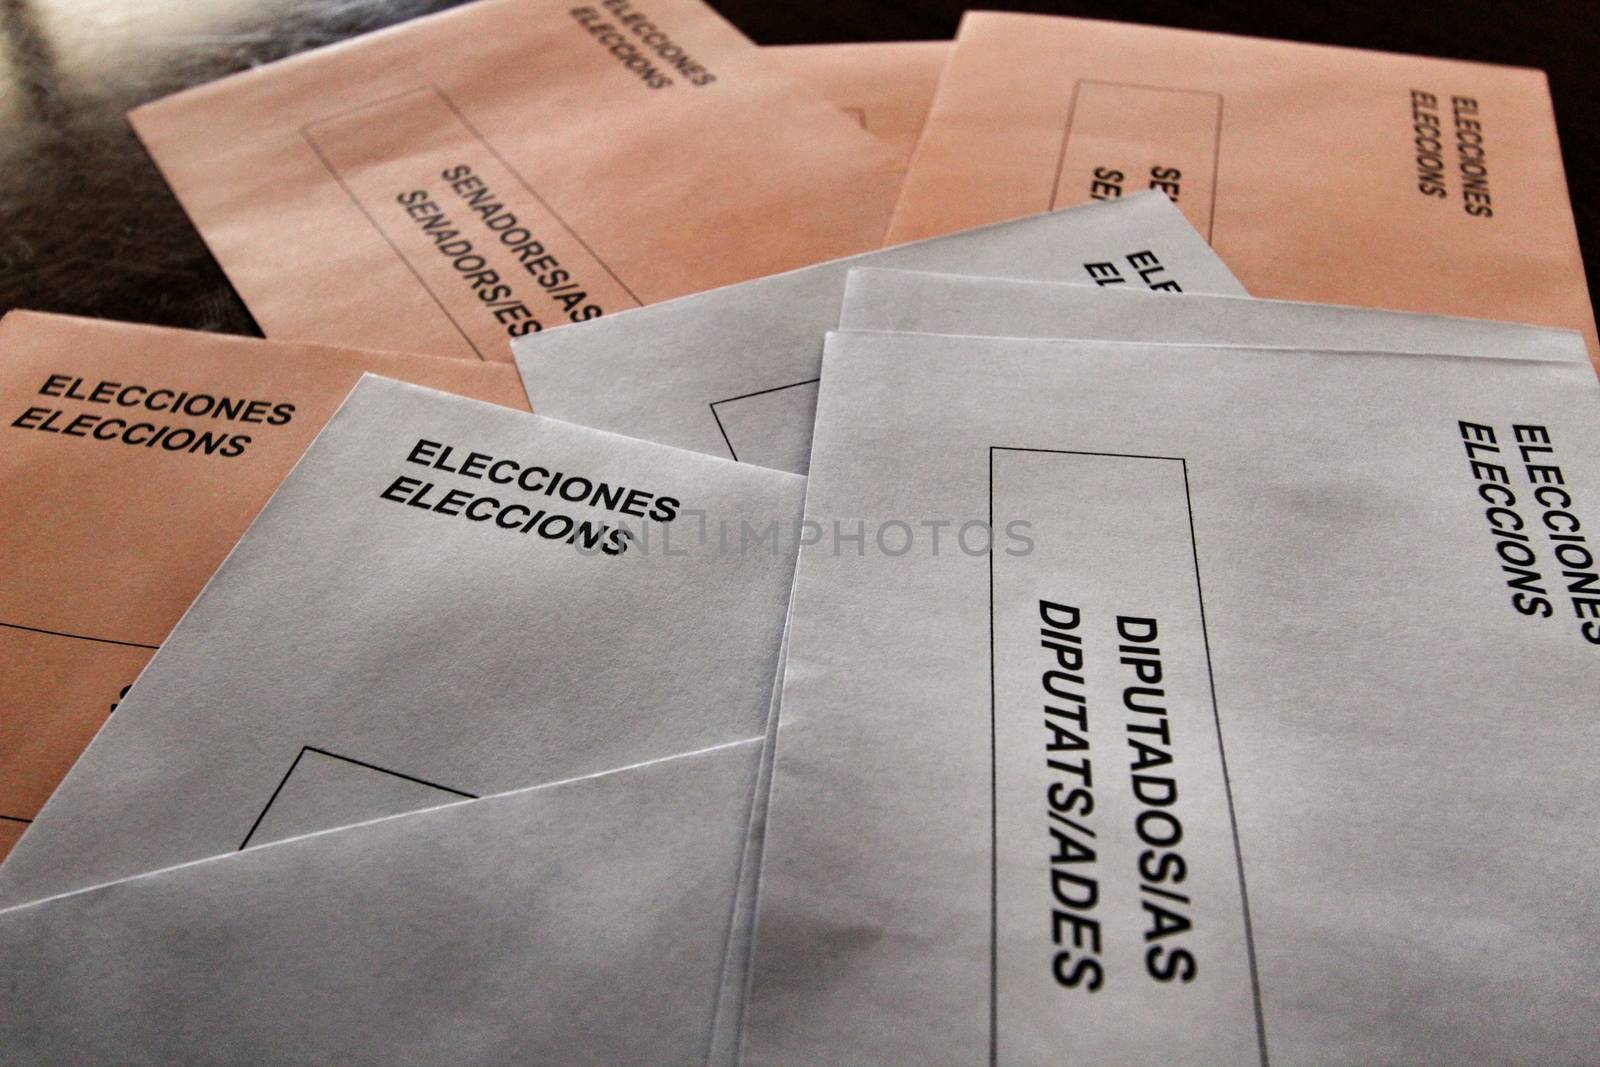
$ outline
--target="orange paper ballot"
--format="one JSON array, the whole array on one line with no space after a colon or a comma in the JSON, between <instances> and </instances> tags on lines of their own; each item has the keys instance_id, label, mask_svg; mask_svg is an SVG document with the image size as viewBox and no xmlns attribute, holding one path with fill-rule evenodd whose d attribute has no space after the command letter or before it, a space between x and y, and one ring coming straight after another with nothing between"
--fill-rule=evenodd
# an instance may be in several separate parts
<instances>
[{"instance_id":1,"label":"orange paper ballot","mask_svg":"<svg viewBox=\"0 0 1600 1067\"><path fill-rule=\"evenodd\" d=\"M511 366L291 344L13 311L0 322L0 515L0 641L0 857L7 852L271 493L364 372L372 372L526 411L526 396Z\"/></svg>"},{"instance_id":2,"label":"orange paper ballot","mask_svg":"<svg viewBox=\"0 0 1600 1067\"><path fill-rule=\"evenodd\" d=\"M902 163L908 163L923 128L950 46L948 41L921 41L913 42L772 46L763 50L840 109L858 120L861 126L891 146Z\"/></svg>"},{"instance_id":3,"label":"orange paper ballot","mask_svg":"<svg viewBox=\"0 0 1600 1067\"><path fill-rule=\"evenodd\" d=\"M1154 187L1171 196L1253 295L1518 321L1582 330L1597 356L1595 331L1545 76L1535 70L1066 18L971 12L961 26L896 210L890 244Z\"/></svg>"},{"instance_id":4,"label":"orange paper ballot","mask_svg":"<svg viewBox=\"0 0 1600 1067\"><path fill-rule=\"evenodd\" d=\"M601 0L579 5L555 0L483 0L182 92L133 111L133 125L267 336L509 362L510 338L877 247L883 235L902 169L893 151L787 72L699 0Z\"/></svg>"}]
</instances>

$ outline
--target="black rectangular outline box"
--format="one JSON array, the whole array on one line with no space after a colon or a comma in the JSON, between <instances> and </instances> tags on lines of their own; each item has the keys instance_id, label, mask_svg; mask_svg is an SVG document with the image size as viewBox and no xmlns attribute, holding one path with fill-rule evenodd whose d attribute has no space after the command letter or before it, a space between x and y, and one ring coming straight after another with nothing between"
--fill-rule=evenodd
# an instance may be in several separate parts
<instances>
[{"instance_id":1,"label":"black rectangular outline box","mask_svg":"<svg viewBox=\"0 0 1600 1067\"><path fill-rule=\"evenodd\" d=\"M820 377L813 378L711 401L708 406L719 431L732 459L740 461L717 411L717 406L731 403L785 390L820 383Z\"/></svg>"},{"instance_id":2,"label":"black rectangular outline box","mask_svg":"<svg viewBox=\"0 0 1600 1067\"><path fill-rule=\"evenodd\" d=\"M1057 163L1047 210L1053 211L1057 209L1066 153L1076 116L1076 110L1080 89L1084 84L1216 97L1216 117L1212 137L1212 183L1206 235L1207 244L1212 243L1216 214L1217 189L1220 164L1220 138L1225 102L1223 94L1208 90L1189 89L1096 79L1077 79L1074 83L1057 159Z\"/></svg>"},{"instance_id":3,"label":"black rectangular outline box","mask_svg":"<svg viewBox=\"0 0 1600 1067\"><path fill-rule=\"evenodd\" d=\"M312 127L329 123L415 94L429 92L435 95L467 133L514 178L521 186L600 267L634 302L637 308L645 304L589 244L517 170L496 150L450 98L436 85L429 83L314 119L300 126L298 130L301 137L346 195L390 248L469 346L483 362L488 360L455 317L385 230L335 167L311 134Z\"/></svg>"},{"instance_id":4,"label":"black rectangular outline box","mask_svg":"<svg viewBox=\"0 0 1600 1067\"><path fill-rule=\"evenodd\" d=\"M409 781L465 799L479 799L478 794L467 792L337 753L313 745L303 745L262 809L258 814L238 848L241 851L248 847L252 838L305 755L309 752L376 772Z\"/></svg>"},{"instance_id":5,"label":"black rectangular outline box","mask_svg":"<svg viewBox=\"0 0 1600 1067\"><path fill-rule=\"evenodd\" d=\"M1017 452L1063 456L1083 456L1173 462L1181 466L1208 683L1240 889L1245 940L1261 1067L1269 1066L1257 964L1242 855L1216 691L1196 541L1187 460L1181 457L1014 446L990 445L988 451L988 521L991 532L994 527L994 461L996 452ZM990 993L989 1060L991 1067L998 1066L998 901L997 708L995 670L994 579L995 548L991 537L989 556L989 649L991 746L990 777L991 840L990 845Z\"/></svg>"}]
</instances>

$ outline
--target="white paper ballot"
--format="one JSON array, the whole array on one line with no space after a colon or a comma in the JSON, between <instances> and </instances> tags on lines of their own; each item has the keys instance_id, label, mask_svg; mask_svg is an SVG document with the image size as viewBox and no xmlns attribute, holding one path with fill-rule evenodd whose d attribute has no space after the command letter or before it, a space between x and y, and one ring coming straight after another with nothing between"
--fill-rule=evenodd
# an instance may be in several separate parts
<instances>
[{"instance_id":1,"label":"white paper ballot","mask_svg":"<svg viewBox=\"0 0 1600 1067\"><path fill-rule=\"evenodd\" d=\"M1306 1064L1588 1061L1594 1048L1600 799L1588 786L1600 741L1595 694L1600 682L1600 385L1577 363L855 333L830 337L806 517L837 534L802 549L793 602L744 1046L746 1063Z\"/></svg>"},{"instance_id":2,"label":"white paper ballot","mask_svg":"<svg viewBox=\"0 0 1600 1067\"><path fill-rule=\"evenodd\" d=\"M115 1063L120 1064L698 1064L703 1063L760 740L271 844L0 912L1 1047L7 1064Z\"/></svg>"},{"instance_id":3,"label":"white paper ballot","mask_svg":"<svg viewBox=\"0 0 1600 1067\"><path fill-rule=\"evenodd\" d=\"M1583 336L1575 331L1472 319L1330 305L1222 296L1192 295L1181 301L1164 301L1151 294L1126 289L1098 290L1056 283L867 268L850 271L840 318L841 329L985 336L1040 337L1273 347L1308 347L1338 351L1405 352L1579 361L1589 359Z\"/></svg>"},{"instance_id":4,"label":"white paper ballot","mask_svg":"<svg viewBox=\"0 0 1600 1067\"><path fill-rule=\"evenodd\" d=\"M763 734L793 569L791 544L743 548L720 531L797 522L804 479L511 411L369 376L362 381L247 532L0 870L0 902L14 904L310 831L616 767Z\"/></svg>"},{"instance_id":5,"label":"white paper ballot","mask_svg":"<svg viewBox=\"0 0 1600 1067\"><path fill-rule=\"evenodd\" d=\"M1244 295L1243 288L1165 196L1154 192L829 262L600 319L571 328L523 338L513 345L519 370L542 414L748 463L799 473L807 470L823 332L836 326L846 277L851 268L866 265L1002 274L1123 288Z\"/></svg>"}]
</instances>

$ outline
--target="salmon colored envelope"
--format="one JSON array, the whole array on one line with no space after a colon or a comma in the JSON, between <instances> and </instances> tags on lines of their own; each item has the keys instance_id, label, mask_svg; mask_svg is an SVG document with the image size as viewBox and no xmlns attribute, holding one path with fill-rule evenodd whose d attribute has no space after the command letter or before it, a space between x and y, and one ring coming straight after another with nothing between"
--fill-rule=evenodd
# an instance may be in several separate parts
<instances>
[{"instance_id":1,"label":"salmon colored envelope","mask_svg":"<svg viewBox=\"0 0 1600 1067\"><path fill-rule=\"evenodd\" d=\"M983 12L965 16L901 196L888 239L892 244L1157 186L1168 193L1254 295L1519 321L1582 330L1597 361L1600 356L1545 77L1535 70L1085 20Z\"/></svg>"},{"instance_id":2,"label":"salmon colored envelope","mask_svg":"<svg viewBox=\"0 0 1600 1067\"><path fill-rule=\"evenodd\" d=\"M698 0L483 0L176 94L131 112L132 124L268 337L508 361L511 337L879 246L901 172L893 152L797 80Z\"/></svg>"},{"instance_id":3,"label":"salmon colored envelope","mask_svg":"<svg viewBox=\"0 0 1600 1067\"><path fill-rule=\"evenodd\" d=\"M465 361L299 345L15 311L0 319L0 514L8 518L0 527L0 857L6 853L290 468L364 372L371 372L527 411L527 399L513 367Z\"/></svg>"},{"instance_id":4,"label":"salmon colored envelope","mask_svg":"<svg viewBox=\"0 0 1600 1067\"><path fill-rule=\"evenodd\" d=\"M772 46L763 49L793 74L894 149L903 165L909 162L923 128L951 45L948 41L897 42Z\"/></svg>"}]
</instances>

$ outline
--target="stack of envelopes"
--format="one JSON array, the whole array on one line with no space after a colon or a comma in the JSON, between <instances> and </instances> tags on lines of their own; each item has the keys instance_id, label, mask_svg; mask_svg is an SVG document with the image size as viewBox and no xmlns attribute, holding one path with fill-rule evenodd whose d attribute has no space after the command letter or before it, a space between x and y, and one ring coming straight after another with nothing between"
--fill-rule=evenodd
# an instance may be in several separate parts
<instances>
[{"instance_id":1,"label":"stack of envelopes","mask_svg":"<svg viewBox=\"0 0 1600 1067\"><path fill-rule=\"evenodd\" d=\"M1543 75L1535 71L1040 16L970 13L954 42L758 49L698 0L487 0L186 91L133 112L133 125L270 339L261 341L15 311L0 321L0 559L0 1059L8 1063L1095 1064L1588 1062L1595 1047L1600 724L1600 358Z\"/></svg>"}]
</instances>

